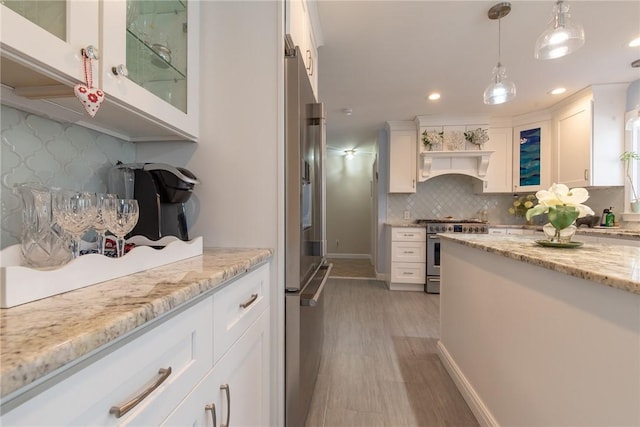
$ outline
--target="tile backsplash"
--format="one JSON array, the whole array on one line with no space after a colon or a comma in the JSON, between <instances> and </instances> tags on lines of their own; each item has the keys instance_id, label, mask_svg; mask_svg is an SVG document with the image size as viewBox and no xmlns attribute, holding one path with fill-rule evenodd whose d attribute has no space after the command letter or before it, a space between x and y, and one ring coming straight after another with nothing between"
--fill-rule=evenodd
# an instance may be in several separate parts
<instances>
[{"instance_id":1,"label":"tile backsplash","mask_svg":"<svg viewBox=\"0 0 640 427\"><path fill-rule=\"evenodd\" d=\"M0 227L0 249L18 243L22 224L22 210L20 198L13 191L14 184L26 182L37 182L45 185L94 192L105 192L107 188L107 176L109 168L119 160L126 163L135 161L135 144L76 125L56 122L46 118L2 105L0 116L1 127L0 174L1 178L0 187L1 216Z\"/></svg>"},{"instance_id":2,"label":"tile backsplash","mask_svg":"<svg viewBox=\"0 0 640 427\"><path fill-rule=\"evenodd\" d=\"M475 178L463 175L443 175L418 184L416 194L388 194L387 205L387 222L403 222L404 211L409 211L412 220L420 218L442 218L448 216L452 216L456 218L478 218L480 210L486 210L488 215L488 221L493 224L525 224L524 218L516 217L508 212L514 199L513 194L474 194L474 184ZM591 207L597 215L601 215L603 209L613 206L615 212L621 212L623 204L623 188L589 188L590 198L585 204ZM534 223L542 223L544 216L534 217Z\"/></svg>"}]
</instances>

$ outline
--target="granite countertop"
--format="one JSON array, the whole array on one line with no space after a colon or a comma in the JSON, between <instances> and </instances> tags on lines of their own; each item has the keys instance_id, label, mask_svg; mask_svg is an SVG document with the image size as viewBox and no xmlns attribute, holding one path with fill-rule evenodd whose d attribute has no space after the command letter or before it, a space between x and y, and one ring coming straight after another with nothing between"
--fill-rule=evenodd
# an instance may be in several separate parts
<instances>
[{"instance_id":1,"label":"granite countertop","mask_svg":"<svg viewBox=\"0 0 640 427\"><path fill-rule=\"evenodd\" d=\"M640 240L640 230L627 229L623 228L597 228L579 227L576 232L577 234L588 235L593 235L605 237L633 240ZM487 223L487 226L491 228L504 228L527 229L531 230L542 231L542 226L530 225L504 225ZM418 224L414 221L393 221L391 222L386 222L385 225L393 227L420 227L424 228L425 224Z\"/></svg>"},{"instance_id":2,"label":"granite countertop","mask_svg":"<svg viewBox=\"0 0 640 427\"><path fill-rule=\"evenodd\" d=\"M268 259L273 255L271 249L204 249L203 255L172 263L167 265L7 309L0 309L0 379L1 397L5 396L32 382L122 336L142 325L211 290Z\"/></svg>"},{"instance_id":3,"label":"granite countertop","mask_svg":"<svg viewBox=\"0 0 640 427\"><path fill-rule=\"evenodd\" d=\"M524 236L477 234L463 234L445 233L440 234L441 238L524 262L597 283L627 291L640 295L640 248L619 245L593 244L586 243L582 246L574 249L554 248L541 247L535 243L539 236Z\"/></svg>"}]
</instances>

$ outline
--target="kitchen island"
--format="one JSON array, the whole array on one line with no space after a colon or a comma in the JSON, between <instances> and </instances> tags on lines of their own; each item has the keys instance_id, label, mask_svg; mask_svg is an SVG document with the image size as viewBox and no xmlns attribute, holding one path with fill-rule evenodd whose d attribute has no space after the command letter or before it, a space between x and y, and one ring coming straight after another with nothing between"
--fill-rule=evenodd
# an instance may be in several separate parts
<instances>
[{"instance_id":1,"label":"kitchen island","mask_svg":"<svg viewBox=\"0 0 640 427\"><path fill-rule=\"evenodd\" d=\"M487 425L640 425L640 248L622 245L587 244L577 249L544 248L534 243L540 236L506 236L441 234L441 336L439 347L441 359L480 422Z\"/></svg>"},{"instance_id":2,"label":"kitchen island","mask_svg":"<svg viewBox=\"0 0 640 427\"><path fill-rule=\"evenodd\" d=\"M47 392L77 375L74 385L84 386L85 381L100 381L97 377L84 379L83 371L99 364L120 352L125 366L134 369L137 351L154 363L167 354L166 364L171 363L174 371L169 381L169 389L178 383L185 393L203 376L231 345L268 306L268 262L272 255L271 249L205 249L203 255L12 308L0 310L0 382L2 390L3 422L7 411L19 405L28 405L31 398ZM126 372L103 373L108 377L133 377ZM140 388L140 384L130 385L114 385L119 390ZM99 416L109 417L108 405L101 408ZM107 397L111 403L124 398L112 394ZM250 300L239 309L236 300L245 301L248 295ZM94 389L108 386L101 383L92 385ZM246 296L235 291L242 286ZM104 424L112 423L115 419L112 415ZM244 330L233 331L237 323ZM128 396L135 393L127 390L123 395ZM91 418L90 424L102 423ZM191 375L194 365L199 370ZM151 363L141 360L141 366ZM181 396L171 397L178 402ZM139 423L146 418L135 418Z\"/></svg>"}]
</instances>

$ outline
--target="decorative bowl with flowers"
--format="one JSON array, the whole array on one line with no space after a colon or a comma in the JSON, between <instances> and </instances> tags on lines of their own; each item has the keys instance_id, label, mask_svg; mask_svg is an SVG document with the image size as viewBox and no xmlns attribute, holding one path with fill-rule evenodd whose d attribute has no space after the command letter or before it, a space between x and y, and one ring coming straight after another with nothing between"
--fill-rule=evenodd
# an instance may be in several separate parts
<instances>
[{"instance_id":1,"label":"decorative bowl with flowers","mask_svg":"<svg viewBox=\"0 0 640 427\"><path fill-rule=\"evenodd\" d=\"M527 210L526 215L528 221L534 216L547 213L549 221L543 228L548 242L556 244L569 244L576 230L574 223L577 218L581 218L590 215L594 215L593 209L583 204L589 198L589 194L587 190L583 188L577 188L569 189L566 185L554 183L548 190L541 190L536 193L536 198L539 200L537 205Z\"/></svg>"}]
</instances>

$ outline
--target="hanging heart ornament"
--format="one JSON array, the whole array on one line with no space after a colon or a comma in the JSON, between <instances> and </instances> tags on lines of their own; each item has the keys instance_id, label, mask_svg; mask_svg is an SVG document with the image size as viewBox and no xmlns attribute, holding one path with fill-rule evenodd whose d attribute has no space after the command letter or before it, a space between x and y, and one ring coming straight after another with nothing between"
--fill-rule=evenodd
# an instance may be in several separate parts
<instances>
[{"instance_id":1,"label":"hanging heart ornament","mask_svg":"<svg viewBox=\"0 0 640 427\"><path fill-rule=\"evenodd\" d=\"M105 99L105 95L103 91L97 88L93 87L92 70L92 60L83 48L82 52L84 73L86 84L80 83L74 86L74 94L81 102L87 113L93 118L96 114L101 105Z\"/></svg>"},{"instance_id":2,"label":"hanging heart ornament","mask_svg":"<svg viewBox=\"0 0 640 427\"><path fill-rule=\"evenodd\" d=\"M74 92L76 96L81 102L87 113L92 117L94 117L103 102L105 98L104 92L102 90L95 88L91 88L84 84L81 83L74 86Z\"/></svg>"}]
</instances>

